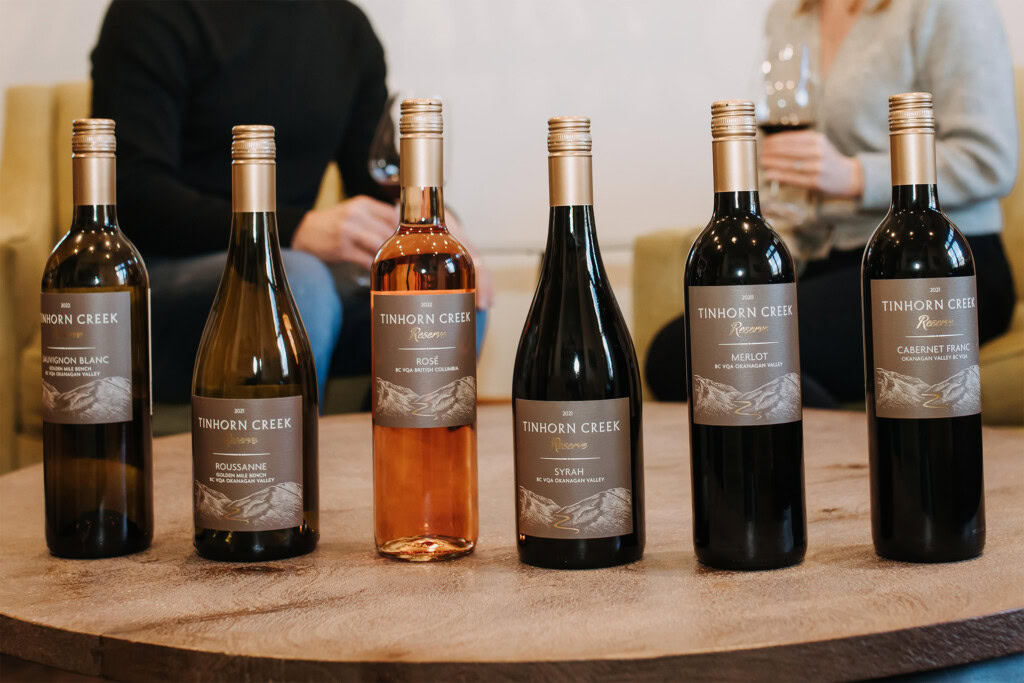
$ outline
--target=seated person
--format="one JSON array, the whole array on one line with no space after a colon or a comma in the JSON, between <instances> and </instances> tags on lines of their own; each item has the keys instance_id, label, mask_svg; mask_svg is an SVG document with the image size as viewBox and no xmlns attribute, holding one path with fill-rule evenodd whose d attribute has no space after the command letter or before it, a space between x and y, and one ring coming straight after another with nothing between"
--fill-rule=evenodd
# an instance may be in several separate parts
<instances>
[{"instance_id":1,"label":"seated person","mask_svg":"<svg viewBox=\"0 0 1024 683\"><path fill-rule=\"evenodd\" d=\"M277 141L277 223L287 277L312 345L322 401L328 375L370 373L368 268L378 248L397 228L398 212L368 173L368 150L387 98L384 51L365 14L348 1L201 2L197 0L113 1L93 53L93 115L117 120L119 217L124 230L144 256L151 280L153 389L156 402L188 402L195 353L225 265L231 218L230 128L238 123L274 125ZM348 199L326 209L312 210L325 169L332 160L338 164ZM487 308L491 291L475 253L467 245L478 264L478 307ZM478 315L478 333L486 315ZM459 235L449 213L449 226Z\"/></svg>"},{"instance_id":2,"label":"seated person","mask_svg":"<svg viewBox=\"0 0 1024 683\"><path fill-rule=\"evenodd\" d=\"M888 209L891 196L887 106L890 94L924 90L933 93L937 126L936 147L939 197L944 210L968 239L976 266L980 342L985 342L1006 332L1016 303L1011 271L1000 237L1002 218L999 199L1012 189L1019 160L1013 70L1006 35L993 0L776 0L767 17L768 36L819 45L817 111L824 128L767 135L761 148L762 182L776 181L816 191L821 197L851 199L857 207L846 215L824 216L807 230L822 232L812 242L821 243L827 233L833 242L822 258L810 261L798 279L799 333L805 404L824 408L864 399L860 269L864 247ZM660 400L686 400L682 317L660 330L649 351L645 375L652 392ZM789 242L790 251L799 256L802 245Z\"/></svg>"}]
</instances>

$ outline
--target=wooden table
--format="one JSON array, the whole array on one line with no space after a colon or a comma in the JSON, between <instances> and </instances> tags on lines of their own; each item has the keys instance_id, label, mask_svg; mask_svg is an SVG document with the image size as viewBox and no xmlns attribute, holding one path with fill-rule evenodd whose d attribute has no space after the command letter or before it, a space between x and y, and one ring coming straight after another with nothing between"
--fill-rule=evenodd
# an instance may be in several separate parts
<instances>
[{"instance_id":1,"label":"wooden table","mask_svg":"<svg viewBox=\"0 0 1024 683\"><path fill-rule=\"evenodd\" d=\"M118 679L280 680L378 678L540 679L553 681L647 678L861 678L953 665L1021 651L1024 638L1024 430L985 429L988 543L984 556L974 561L939 565L910 565L881 560L873 552L870 538L865 424L862 414L807 411L805 418L809 552L802 566L769 572L733 573L699 567L691 550L686 417L682 406L648 404L646 414L648 547L643 562L620 568L578 572L541 570L518 564L514 547L511 416L508 406L480 407L481 539L476 554L453 563L401 564L377 556L372 545L370 425L367 414L324 419L321 430L322 541L316 553L291 560L251 565L208 562L197 557L191 549L190 441L187 434L158 439L155 448L156 539L150 551L123 558L89 561L60 560L48 556L43 539L42 469L39 465L0 477L4 513L0 541L0 648L8 654L68 670Z\"/></svg>"}]
</instances>

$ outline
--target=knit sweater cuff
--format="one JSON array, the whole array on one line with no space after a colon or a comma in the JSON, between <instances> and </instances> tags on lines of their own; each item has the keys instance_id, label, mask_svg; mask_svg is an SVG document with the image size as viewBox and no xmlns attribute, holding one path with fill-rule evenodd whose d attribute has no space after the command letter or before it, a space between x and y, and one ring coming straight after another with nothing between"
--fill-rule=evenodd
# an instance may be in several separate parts
<instances>
[{"instance_id":1,"label":"knit sweater cuff","mask_svg":"<svg viewBox=\"0 0 1024 683\"><path fill-rule=\"evenodd\" d=\"M873 210L885 209L891 202L891 173L889 152L863 152L856 155L861 165L863 178L863 191L860 203L860 209Z\"/></svg>"}]
</instances>

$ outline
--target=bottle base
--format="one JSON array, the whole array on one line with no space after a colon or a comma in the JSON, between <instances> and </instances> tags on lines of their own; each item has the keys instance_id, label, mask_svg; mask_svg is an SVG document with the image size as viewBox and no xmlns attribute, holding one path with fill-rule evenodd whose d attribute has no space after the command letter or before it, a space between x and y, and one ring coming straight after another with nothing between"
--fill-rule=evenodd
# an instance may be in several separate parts
<instances>
[{"instance_id":1,"label":"bottle base","mask_svg":"<svg viewBox=\"0 0 1024 683\"><path fill-rule=\"evenodd\" d=\"M320 533L306 527L297 528L267 532L230 532L218 530L203 530L194 536L194 547L198 555L204 559L223 562L259 562L288 559L308 554L316 549Z\"/></svg>"},{"instance_id":2,"label":"bottle base","mask_svg":"<svg viewBox=\"0 0 1024 683\"><path fill-rule=\"evenodd\" d=\"M519 560L524 564L545 569L577 570L598 569L626 565L642 560L644 545L631 536L581 540L563 539L552 539L529 536L521 536L518 551ZM632 542L625 544L627 540Z\"/></svg>"},{"instance_id":3,"label":"bottle base","mask_svg":"<svg viewBox=\"0 0 1024 683\"><path fill-rule=\"evenodd\" d=\"M46 533L47 546L52 556L68 559L101 559L129 555L149 549L152 539L152 532L136 524L119 513L107 510L81 514L72 523L60 526L59 531L48 527Z\"/></svg>"},{"instance_id":4,"label":"bottle base","mask_svg":"<svg viewBox=\"0 0 1024 683\"><path fill-rule=\"evenodd\" d=\"M426 535L421 536L398 538L376 546L380 554L391 559L413 562L424 562L456 559L472 553L475 547L475 542L460 538L436 535Z\"/></svg>"},{"instance_id":5,"label":"bottle base","mask_svg":"<svg viewBox=\"0 0 1024 683\"><path fill-rule=\"evenodd\" d=\"M734 571L762 571L787 568L801 564L805 558L805 551L765 557L745 557L741 558L724 556L700 551L695 551L699 564L712 569Z\"/></svg>"},{"instance_id":6,"label":"bottle base","mask_svg":"<svg viewBox=\"0 0 1024 683\"><path fill-rule=\"evenodd\" d=\"M898 549L881 547L875 545L875 552L880 558L899 562L917 564L928 564L951 563L973 560L981 556L983 552L983 547L979 547L955 551L922 551L914 549L910 550L903 548Z\"/></svg>"}]
</instances>

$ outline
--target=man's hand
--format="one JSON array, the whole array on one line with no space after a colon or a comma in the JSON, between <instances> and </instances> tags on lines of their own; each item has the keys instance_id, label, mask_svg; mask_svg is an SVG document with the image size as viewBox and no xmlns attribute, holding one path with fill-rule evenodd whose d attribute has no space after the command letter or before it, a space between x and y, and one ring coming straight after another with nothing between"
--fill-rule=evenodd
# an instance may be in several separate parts
<instances>
[{"instance_id":1,"label":"man's hand","mask_svg":"<svg viewBox=\"0 0 1024 683\"><path fill-rule=\"evenodd\" d=\"M370 268L373 259L382 244L395 232L397 225L397 215L395 206L364 195L360 195L325 209L308 211L304 216L292 240L291 247L315 255L326 263L351 262Z\"/></svg>"},{"instance_id":2,"label":"man's hand","mask_svg":"<svg viewBox=\"0 0 1024 683\"><path fill-rule=\"evenodd\" d=\"M765 170L763 179L816 190L827 196L851 199L859 198L863 192L863 173L859 160L853 157L847 157L840 153L823 133L810 130L787 132L766 136L761 151L761 165Z\"/></svg>"}]
</instances>

